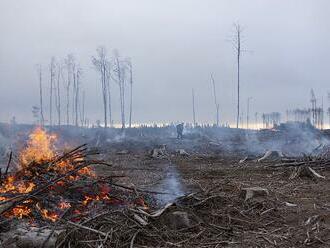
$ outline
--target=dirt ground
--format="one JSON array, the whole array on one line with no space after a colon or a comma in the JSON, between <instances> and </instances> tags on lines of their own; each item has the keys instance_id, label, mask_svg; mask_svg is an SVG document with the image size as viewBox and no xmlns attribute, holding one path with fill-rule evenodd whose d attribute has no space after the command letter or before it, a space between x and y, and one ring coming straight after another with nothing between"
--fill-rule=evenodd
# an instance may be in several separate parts
<instances>
[{"instance_id":1,"label":"dirt ground","mask_svg":"<svg viewBox=\"0 0 330 248\"><path fill-rule=\"evenodd\" d=\"M222 246L233 247L330 247L330 168L315 168L325 179L315 180L303 177L294 179L289 178L294 171L294 167L283 167L275 168L271 166L279 162L259 163L255 161L244 163L237 163L242 158L238 156L214 155L198 155L182 156L171 154L166 158L162 159L150 158L148 151L124 154L112 154L106 158L114 164L111 169L98 168L98 173L104 175L114 175L123 176L116 179L116 182L141 189L169 193L168 195L154 194L156 201L149 204L155 206L162 206L167 202L174 201L184 195L201 192L207 195L225 195L227 200L212 203L212 207L197 210L199 215L215 216L210 222L215 223L223 228L233 228L232 236L221 241L213 238L191 238L187 244L171 245L165 243L160 247L218 247ZM247 203L241 196L242 188L261 187L268 190L269 195L251 200ZM227 202L230 198L234 202ZM203 217L202 222L207 221ZM199 231L195 233L199 237ZM137 243L143 244L143 240Z\"/></svg>"},{"instance_id":2,"label":"dirt ground","mask_svg":"<svg viewBox=\"0 0 330 248\"><path fill-rule=\"evenodd\" d=\"M270 135L269 142L254 140L259 150L251 149L254 143L248 142L240 136L229 136L228 140L205 136L187 136L182 140L177 140L174 136L154 135L114 139L116 136L102 140L96 134L87 139L83 136L76 140L77 144L88 143L91 150L96 149L101 152L95 158L111 163L111 167L99 165L94 168L99 176L111 176L111 181L114 191L120 188L119 195L126 197L128 191L137 199L141 197L149 208L146 216L129 205L119 209L115 206L109 206L106 213L89 222L88 227L107 234L103 241L97 233L82 229L69 232L62 247L99 247L249 247L330 247L330 159L325 160L327 165L309 165L323 177L317 179L301 176L292 179L291 177L298 167L281 166L275 167L280 161L257 162L256 158L260 157L274 144ZM309 136L297 145L297 139L278 149L285 152L291 145L301 152L309 140ZM252 187L260 187L267 193L247 198L243 192ZM150 150L166 146L166 154L157 158L151 156ZM148 216L156 211L170 205L158 218ZM146 221L146 225L136 220L136 215ZM243 163L238 162L247 156L252 158L248 161ZM178 149L184 149L188 154L178 154ZM306 147L316 147L316 142ZM3 169L7 165L3 161Z\"/></svg>"}]
</instances>

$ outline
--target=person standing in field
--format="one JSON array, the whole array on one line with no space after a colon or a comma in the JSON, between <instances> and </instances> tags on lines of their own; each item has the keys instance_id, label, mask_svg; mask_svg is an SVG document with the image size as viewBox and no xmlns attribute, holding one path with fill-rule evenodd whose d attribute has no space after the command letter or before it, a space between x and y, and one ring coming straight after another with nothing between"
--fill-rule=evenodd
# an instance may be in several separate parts
<instances>
[{"instance_id":1,"label":"person standing in field","mask_svg":"<svg viewBox=\"0 0 330 248\"><path fill-rule=\"evenodd\" d=\"M181 124L176 125L177 133L177 139L183 139L183 135L184 123L179 123Z\"/></svg>"}]
</instances>

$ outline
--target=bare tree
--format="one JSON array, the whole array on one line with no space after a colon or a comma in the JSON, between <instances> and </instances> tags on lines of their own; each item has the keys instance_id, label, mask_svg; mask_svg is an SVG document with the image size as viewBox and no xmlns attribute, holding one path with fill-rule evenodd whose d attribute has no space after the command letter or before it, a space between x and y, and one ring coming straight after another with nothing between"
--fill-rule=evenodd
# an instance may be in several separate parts
<instances>
[{"instance_id":1,"label":"bare tree","mask_svg":"<svg viewBox=\"0 0 330 248\"><path fill-rule=\"evenodd\" d=\"M107 93L108 97L108 103L109 119L109 124L111 128L113 124L112 113L112 109L111 92L111 64L109 60L106 72Z\"/></svg>"},{"instance_id":2,"label":"bare tree","mask_svg":"<svg viewBox=\"0 0 330 248\"><path fill-rule=\"evenodd\" d=\"M131 60L127 60L127 63L130 76L130 103L129 120L129 128L133 127L132 126L132 117L133 101L133 72Z\"/></svg>"},{"instance_id":3,"label":"bare tree","mask_svg":"<svg viewBox=\"0 0 330 248\"><path fill-rule=\"evenodd\" d=\"M53 124L52 116L53 100L54 94L53 96L53 91L55 86L55 82L56 62L54 57L51 58L50 69L50 107L49 105L50 110L49 115L50 115L49 120L49 125L52 126Z\"/></svg>"},{"instance_id":4,"label":"bare tree","mask_svg":"<svg viewBox=\"0 0 330 248\"><path fill-rule=\"evenodd\" d=\"M70 123L70 94L72 78L73 71L72 69L74 61L74 56L71 54L69 54L65 60L66 69L67 71L66 90L66 124L69 125Z\"/></svg>"},{"instance_id":5,"label":"bare tree","mask_svg":"<svg viewBox=\"0 0 330 248\"><path fill-rule=\"evenodd\" d=\"M219 110L220 106L218 102L217 101L216 89L214 77L213 76L211 72L211 80L213 88L214 104L215 102L216 112L216 125L219 126Z\"/></svg>"},{"instance_id":6,"label":"bare tree","mask_svg":"<svg viewBox=\"0 0 330 248\"><path fill-rule=\"evenodd\" d=\"M242 50L241 46L242 42L242 33L243 31L241 26L239 25L241 24L234 24L234 28L235 28L234 34L231 40L231 42L233 46L236 53L237 59L237 114L236 123L236 127L237 129L239 125L240 115L240 62Z\"/></svg>"},{"instance_id":7,"label":"bare tree","mask_svg":"<svg viewBox=\"0 0 330 248\"><path fill-rule=\"evenodd\" d=\"M195 98L194 89L192 89L192 106L193 120L193 125L196 127L197 126L196 121L195 106Z\"/></svg>"},{"instance_id":8,"label":"bare tree","mask_svg":"<svg viewBox=\"0 0 330 248\"><path fill-rule=\"evenodd\" d=\"M75 115L74 118L75 122L75 126L78 126L79 124L78 120L79 112L79 95L81 83L81 79L82 71L81 67L78 65L77 65L74 77L74 111Z\"/></svg>"},{"instance_id":9,"label":"bare tree","mask_svg":"<svg viewBox=\"0 0 330 248\"><path fill-rule=\"evenodd\" d=\"M76 114L76 100L77 82L77 66L75 61L74 59L72 66L72 77L73 81L72 92L72 116L73 124L76 125L77 123L75 118Z\"/></svg>"},{"instance_id":10,"label":"bare tree","mask_svg":"<svg viewBox=\"0 0 330 248\"><path fill-rule=\"evenodd\" d=\"M55 104L57 112L58 124L60 127L61 123L61 105L60 88L60 84L62 77L62 67L60 63L57 63L57 80L56 87Z\"/></svg>"},{"instance_id":11,"label":"bare tree","mask_svg":"<svg viewBox=\"0 0 330 248\"><path fill-rule=\"evenodd\" d=\"M252 97L248 97L247 102L247 129L249 129L249 120L250 106L250 102L252 99Z\"/></svg>"},{"instance_id":12,"label":"bare tree","mask_svg":"<svg viewBox=\"0 0 330 248\"><path fill-rule=\"evenodd\" d=\"M43 100L42 79L42 66L39 64L37 68L39 79L39 94L40 102L39 100L40 117L40 125L43 126L44 126L44 122L43 105Z\"/></svg>"},{"instance_id":13,"label":"bare tree","mask_svg":"<svg viewBox=\"0 0 330 248\"><path fill-rule=\"evenodd\" d=\"M81 126L83 126L84 127L86 123L85 114L85 92L83 89L81 102L80 109L80 118Z\"/></svg>"},{"instance_id":14,"label":"bare tree","mask_svg":"<svg viewBox=\"0 0 330 248\"><path fill-rule=\"evenodd\" d=\"M257 130L259 126L258 123L258 112L255 112L255 127Z\"/></svg>"},{"instance_id":15,"label":"bare tree","mask_svg":"<svg viewBox=\"0 0 330 248\"><path fill-rule=\"evenodd\" d=\"M113 59L114 60L113 65L114 79L117 83L119 87L120 99L121 121L122 127L123 130L125 127L125 93L126 69L127 61L121 61L119 53L116 49L113 54L114 54Z\"/></svg>"},{"instance_id":16,"label":"bare tree","mask_svg":"<svg viewBox=\"0 0 330 248\"><path fill-rule=\"evenodd\" d=\"M97 55L96 57L92 57L92 62L96 70L99 71L100 75L102 89L102 93L104 112L104 127L107 128L107 104L108 96L107 85L108 87L107 80L107 75L110 75L108 70L109 68L109 62L106 55L106 51L105 47L101 46L97 48Z\"/></svg>"},{"instance_id":17,"label":"bare tree","mask_svg":"<svg viewBox=\"0 0 330 248\"><path fill-rule=\"evenodd\" d=\"M311 105L312 119L312 123L315 127L317 123L317 100L313 89L311 89L311 103L312 107Z\"/></svg>"}]
</instances>

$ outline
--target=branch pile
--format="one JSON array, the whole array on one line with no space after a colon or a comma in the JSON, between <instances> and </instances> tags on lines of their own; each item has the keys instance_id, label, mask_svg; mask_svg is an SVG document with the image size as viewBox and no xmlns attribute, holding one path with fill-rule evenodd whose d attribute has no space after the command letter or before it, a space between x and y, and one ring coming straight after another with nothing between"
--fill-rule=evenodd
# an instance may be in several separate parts
<instances>
[{"instance_id":1,"label":"branch pile","mask_svg":"<svg viewBox=\"0 0 330 248\"><path fill-rule=\"evenodd\" d=\"M9 218L13 217L22 218L26 218L38 220L46 220L54 222L69 209L71 214L78 213L82 207L86 205L93 200L101 200L112 201L109 196L109 190L105 183L99 183L100 178L96 178L89 166L102 164L109 165L103 161L96 161L86 159L88 155L96 154L87 151L86 145L82 145L60 156L55 157L51 160L40 163L33 162L27 166L14 171L13 173L6 173L1 177L0 198L0 215Z\"/></svg>"},{"instance_id":2,"label":"branch pile","mask_svg":"<svg viewBox=\"0 0 330 248\"><path fill-rule=\"evenodd\" d=\"M295 213L297 209L278 200L273 194L255 197L245 200L241 195L241 188L234 184L224 183L208 190L187 195L177 199L175 203L170 203L155 212L147 212L139 208L126 208L121 211L107 211L93 218L87 218L77 223L68 223L65 231L58 243L60 247L107 247L229 247L297 247L310 246L315 247L322 244L326 244L329 230L322 216L312 216L306 219L302 216L302 227L296 225L285 219L284 214Z\"/></svg>"}]
</instances>

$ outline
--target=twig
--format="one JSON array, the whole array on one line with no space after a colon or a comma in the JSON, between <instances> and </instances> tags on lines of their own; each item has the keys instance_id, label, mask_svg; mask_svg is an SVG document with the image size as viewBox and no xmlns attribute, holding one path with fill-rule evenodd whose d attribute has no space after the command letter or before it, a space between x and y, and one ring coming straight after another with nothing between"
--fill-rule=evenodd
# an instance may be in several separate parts
<instances>
[{"instance_id":1,"label":"twig","mask_svg":"<svg viewBox=\"0 0 330 248\"><path fill-rule=\"evenodd\" d=\"M13 152L11 150L9 157L9 158L5 172L5 176L6 178L10 165L12 160L12 156Z\"/></svg>"},{"instance_id":2,"label":"twig","mask_svg":"<svg viewBox=\"0 0 330 248\"><path fill-rule=\"evenodd\" d=\"M78 228L90 231L101 235L105 237L107 237L107 233L105 233L103 232L89 227L79 224L69 221L68 221L64 219L60 220L69 224Z\"/></svg>"},{"instance_id":3,"label":"twig","mask_svg":"<svg viewBox=\"0 0 330 248\"><path fill-rule=\"evenodd\" d=\"M136 188L126 186L114 183L111 183L111 185L125 189L132 191L136 191L141 192L155 194L162 194L175 195L175 194L167 192L162 192L154 191L144 190Z\"/></svg>"},{"instance_id":4,"label":"twig","mask_svg":"<svg viewBox=\"0 0 330 248\"><path fill-rule=\"evenodd\" d=\"M141 230L139 230L135 232L131 240L130 244L130 248L133 248L134 246L134 242L136 238L136 237L140 231Z\"/></svg>"}]
</instances>

